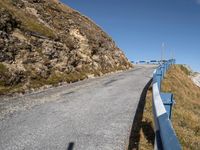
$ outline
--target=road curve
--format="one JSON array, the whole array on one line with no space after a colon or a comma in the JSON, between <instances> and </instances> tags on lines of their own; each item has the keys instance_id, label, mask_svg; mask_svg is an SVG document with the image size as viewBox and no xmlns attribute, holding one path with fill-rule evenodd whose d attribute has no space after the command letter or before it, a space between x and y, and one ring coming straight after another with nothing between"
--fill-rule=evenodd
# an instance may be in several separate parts
<instances>
[{"instance_id":1,"label":"road curve","mask_svg":"<svg viewBox=\"0 0 200 150\"><path fill-rule=\"evenodd\" d=\"M0 100L0 112L1 116L0 123L0 149L3 150L58 150L118 150L122 150L127 148L128 144L128 140L133 120L142 91L145 86L152 77L153 70L156 66L135 66L134 69L124 72L112 74L97 78L83 81L72 84L46 90L45 91L14 98Z\"/></svg>"}]
</instances>

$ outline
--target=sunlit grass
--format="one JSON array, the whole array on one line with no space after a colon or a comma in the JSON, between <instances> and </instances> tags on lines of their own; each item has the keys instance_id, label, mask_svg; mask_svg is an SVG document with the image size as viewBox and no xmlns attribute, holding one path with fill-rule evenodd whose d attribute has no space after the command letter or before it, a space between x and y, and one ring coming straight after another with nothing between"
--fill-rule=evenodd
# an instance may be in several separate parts
<instances>
[{"instance_id":1,"label":"sunlit grass","mask_svg":"<svg viewBox=\"0 0 200 150\"><path fill-rule=\"evenodd\" d=\"M183 148L184 149L200 150L200 96L200 88L196 86L188 76L190 72L184 66L180 65L176 65L171 68L167 74L163 83L162 90L167 92L169 91L173 93L176 101L175 107L174 105L173 110L173 115L172 122L175 130Z\"/></svg>"},{"instance_id":2,"label":"sunlit grass","mask_svg":"<svg viewBox=\"0 0 200 150\"><path fill-rule=\"evenodd\" d=\"M200 88L195 85L189 77L190 72L184 66L180 65L173 65L169 70L166 75L162 84L162 91L167 92L172 92L174 95L176 102L177 103L173 106L172 117L172 123L176 133L184 150L199 150L200 148ZM151 123L153 129L152 103L152 92L150 89L147 94L146 100L146 104L144 109L143 120L144 122L145 120ZM145 134L146 134L141 128L140 135L139 149L144 150L153 149L153 145L152 144L148 142L147 137L146 139Z\"/></svg>"}]
</instances>

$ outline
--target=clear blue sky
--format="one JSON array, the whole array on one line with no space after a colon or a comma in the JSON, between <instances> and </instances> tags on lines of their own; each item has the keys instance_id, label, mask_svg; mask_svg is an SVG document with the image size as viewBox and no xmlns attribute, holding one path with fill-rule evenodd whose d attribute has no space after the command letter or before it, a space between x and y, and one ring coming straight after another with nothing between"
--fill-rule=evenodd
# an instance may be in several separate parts
<instances>
[{"instance_id":1,"label":"clear blue sky","mask_svg":"<svg viewBox=\"0 0 200 150\"><path fill-rule=\"evenodd\" d=\"M165 54L165 58L170 58L173 50L175 59L176 57L178 63L187 64L191 66L194 71L200 71L200 0L61 0L61 1L89 17L101 27L106 32L111 36L116 43L118 47L122 49L130 60L142 60L161 59L161 45L164 41L166 50Z\"/></svg>"}]
</instances>

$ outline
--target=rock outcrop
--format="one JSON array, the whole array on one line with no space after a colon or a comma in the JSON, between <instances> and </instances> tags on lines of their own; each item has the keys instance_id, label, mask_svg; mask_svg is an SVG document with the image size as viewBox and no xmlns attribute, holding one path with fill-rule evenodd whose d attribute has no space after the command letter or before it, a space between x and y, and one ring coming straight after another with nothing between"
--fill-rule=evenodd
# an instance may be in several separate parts
<instances>
[{"instance_id":1,"label":"rock outcrop","mask_svg":"<svg viewBox=\"0 0 200 150\"><path fill-rule=\"evenodd\" d=\"M89 19L78 12L64 5L57 0L0 0L0 93L23 91L33 88L37 88L46 85L57 84L61 82L73 82L87 78L90 76L98 76L103 74L120 70L124 70L128 69L132 66L127 59L121 50L118 48L110 37Z\"/></svg>"}]
</instances>

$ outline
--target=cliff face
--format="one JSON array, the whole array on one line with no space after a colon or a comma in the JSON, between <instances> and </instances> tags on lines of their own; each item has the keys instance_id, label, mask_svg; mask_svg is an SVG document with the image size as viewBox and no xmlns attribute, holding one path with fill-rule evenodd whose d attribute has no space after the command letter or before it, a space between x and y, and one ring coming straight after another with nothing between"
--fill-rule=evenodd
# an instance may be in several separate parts
<instances>
[{"instance_id":1,"label":"cliff face","mask_svg":"<svg viewBox=\"0 0 200 150\"><path fill-rule=\"evenodd\" d=\"M110 37L89 19L78 12L64 5L57 0L0 0L0 95L8 92L25 91L23 90L44 86L42 85L56 84L60 82L73 82L92 76L98 76L110 72L127 69L132 67L123 53L115 44Z\"/></svg>"}]
</instances>

